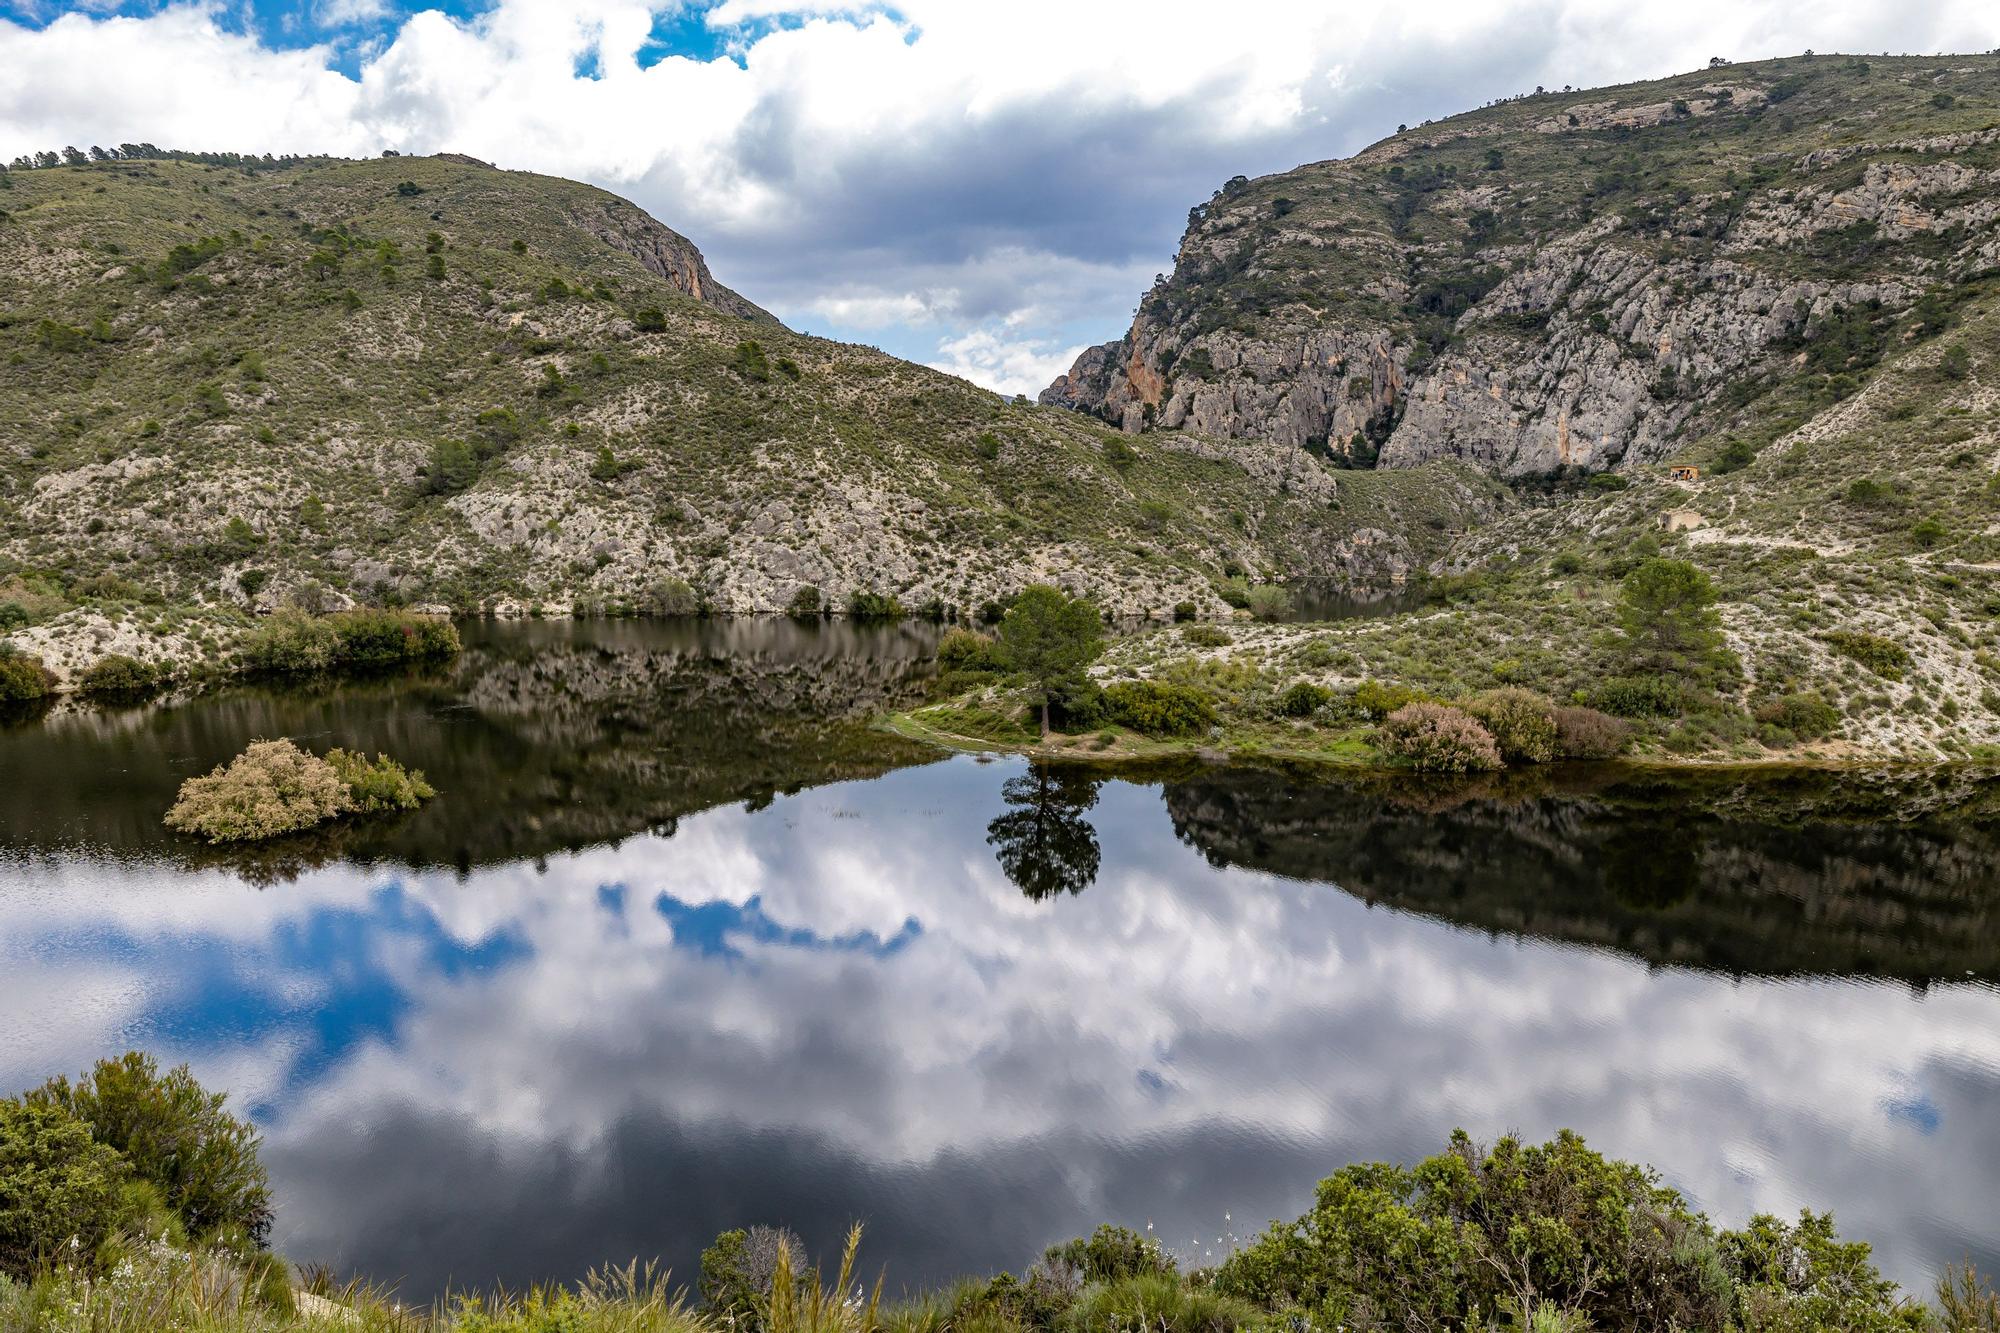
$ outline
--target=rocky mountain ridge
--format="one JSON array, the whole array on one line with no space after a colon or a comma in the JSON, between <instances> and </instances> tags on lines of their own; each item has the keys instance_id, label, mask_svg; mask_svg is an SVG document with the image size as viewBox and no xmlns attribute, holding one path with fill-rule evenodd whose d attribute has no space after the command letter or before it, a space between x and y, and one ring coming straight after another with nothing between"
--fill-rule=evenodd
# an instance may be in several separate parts
<instances>
[{"instance_id":1,"label":"rocky mountain ridge","mask_svg":"<svg viewBox=\"0 0 2000 1333\"><path fill-rule=\"evenodd\" d=\"M1358 466L1405 467L1449 457L1508 478L1607 469L1682 455L1767 413L1845 398L1887 353L1940 331L1956 290L2000 261L2000 59L1815 57L1759 62L1619 88L1535 95L1400 133L1352 157L1227 185L1192 214L1171 275L1155 283L1123 339L1088 350L1040 398L1136 431L1172 428L1294 445Z\"/></svg>"}]
</instances>

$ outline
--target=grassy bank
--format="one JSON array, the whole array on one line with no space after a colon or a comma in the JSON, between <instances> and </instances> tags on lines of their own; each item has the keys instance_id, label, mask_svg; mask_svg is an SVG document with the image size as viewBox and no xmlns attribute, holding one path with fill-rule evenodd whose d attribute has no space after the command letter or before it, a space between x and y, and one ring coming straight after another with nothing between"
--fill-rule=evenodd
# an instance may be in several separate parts
<instances>
[{"instance_id":1,"label":"grassy bank","mask_svg":"<svg viewBox=\"0 0 2000 1333\"><path fill-rule=\"evenodd\" d=\"M186 1330L226 1333L353 1329L424 1333L976 1333L1226 1333L1230 1330L1435 1329L1581 1333L1591 1329L1991 1333L2000 1328L2000 1298L1970 1269L1949 1271L1928 1305L1879 1275L1866 1244L1841 1239L1830 1215L1756 1216L1740 1229L1718 1228L1649 1169L1603 1157L1567 1131L1539 1146L1509 1136L1485 1147L1460 1134L1420 1164L1347 1164L1320 1181L1310 1210L1248 1239L1228 1238L1216 1263L1188 1268L1150 1236L1112 1224L1051 1247L1026 1268L884 1299L890 1275L864 1276L857 1223L839 1254L816 1264L797 1235L767 1226L725 1232L702 1254L697 1292L680 1291L649 1267L606 1268L575 1284L455 1295L419 1308L320 1266L292 1267L264 1247L274 1213L255 1131L187 1075L132 1052L71 1081L62 1077L0 1104L0 1327L12 1333Z\"/></svg>"}]
</instances>

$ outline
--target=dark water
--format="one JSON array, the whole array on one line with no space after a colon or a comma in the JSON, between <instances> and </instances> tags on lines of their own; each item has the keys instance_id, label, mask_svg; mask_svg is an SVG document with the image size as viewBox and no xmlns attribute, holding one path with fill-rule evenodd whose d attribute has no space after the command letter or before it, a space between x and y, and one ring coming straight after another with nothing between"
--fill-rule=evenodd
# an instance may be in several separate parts
<instances>
[{"instance_id":1,"label":"dark water","mask_svg":"<svg viewBox=\"0 0 2000 1333\"><path fill-rule=\"evenodd\" d=\"M1575 1127L1606 1151L1652 1162L1719 1220L1826 1207L1909 1283L1953 1260L2000 1258L2000 787L1972 776L1774 776L1663 782L1613 770L1509 778L1453 789L1181 765L1119 778L937 756L865 730L852 715L909 687L927 649L920 632L813 630L781 623L480 628L448 672L299 693L241 690L141 712L59 714L0 733L0 1086L15 1088L136 1044L193 1067L259 1118L281 1205L274 1241L290 1255L401 1282L413 1298L458 1283L573 1275L597 1261L657 1255L689 1279L701 1244L729 1225L786 1222L822 1249L856 1216L893 1285L1022 1263L1045 1244L1106 1220L1147 1226L1191 1258L1307 1204L1314 1180L1349 1159L1424 1155L1460 1125L1481 1136ZM197 852L157 827L176 784L261 735L385 749L426 769L444 795L418 814L230 863Z\"/></svg>"}]
</instances>

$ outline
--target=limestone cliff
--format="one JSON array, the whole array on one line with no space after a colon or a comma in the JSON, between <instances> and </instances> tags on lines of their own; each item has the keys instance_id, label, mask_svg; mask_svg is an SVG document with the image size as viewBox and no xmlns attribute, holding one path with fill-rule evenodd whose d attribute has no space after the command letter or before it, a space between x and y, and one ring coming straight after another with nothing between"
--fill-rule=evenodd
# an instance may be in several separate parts
<instances>
[{"instance_id":1,"label":"limestone cliff","mask_svg":"<svg viewBox=\"0 0 2000 1333\"><path fill-rule=\"evenodd\" d=\"M1352 464L1402 467L1446 456L1510 477L1651 461L1751 414L1815 409L1851 394L1878 359L1940 330L1957 290L2000 260L2000 61L1990 57L1860 59L1818 56L1734 66L1656 82L1585 92L1542 92L1401 133L1346 160L1316 163L1257 180L1235 179L1192 213L1171 274L1147 294L1125 338L1087 351L1041 397L1132 430L1172 428L1291 444Z\"/></svg>"}]
</instances>

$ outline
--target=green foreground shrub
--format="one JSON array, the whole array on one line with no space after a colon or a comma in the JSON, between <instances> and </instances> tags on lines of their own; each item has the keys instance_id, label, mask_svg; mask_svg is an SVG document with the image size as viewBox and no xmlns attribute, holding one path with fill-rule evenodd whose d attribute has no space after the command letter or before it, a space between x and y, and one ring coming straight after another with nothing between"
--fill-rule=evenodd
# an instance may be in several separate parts
<instances>
[{"instance_id":1,"label":"green foreground shrub","mask_svg":"<svg viewBox=\"0 0 2000 1333\"><path fill-rule=\"evenodd\" d=\"M1601 682L1591 696L1596 707L1606 713L1625 718L1641 718L1675 716L1683 712L1685 693L1682 681L1665 673L1613 677Z\"/></svg>"},{"instance_id":2,"label":"green foreground shrub","mask_svg":"<svg viewBox=\"0 0 2000 1333\"><path fill-rule=\"evenodd\" d=\"M1293 1313L1317 1328L1423 1328L1543 1327L1548 1313L1569 1312L1569 1328L1921 1329L1922 1311L1904 1306L1867 1260L1867 1246L1839 1243L1828 1219L1805 1213L1795 1227L1763 1216L1742 1233L1718 1232L1649 1170L1602 1157L1567 1130L1549 1143L1531 1147L1509 1136L1482 1152L1461 1131L1444 1152L1409 1168L1378 1163L1348 1166L1320 1183L1312 1210L1293 1223L1276 1223L1257 1242L1231 1256L1216 1273L1215 1288L1267 1310Z\"/></svg>"},{"instance_id":3,"label":"green foreground shrub","mask_svg":"<svg viewBox=\"0 0 2000 1333\"><path fill-rule=\"evenodd\" d=\"M74 1239L82 1255L93 1255L117 1222L120 1185L127 1171L115 1150L94 1141L90 1127L60 1104L0 1100L0 1273L24 1281L58 1258Z\"/></svg>"},{"instance_id":4,"label":"green foreground shrub","mask_svg":"<svg viewBox=\"0 0 2000 1333\"><path fill-rule=\"evenodd\" d=\"M1208 693L1192 686L1154 681L1121 681L1104 690L1105 711L1112 720L1144 734L1163 737L1179 737L1203 733L1215 724L1214 702Z\"/></svg>"},{"instance_id":5,"label":"green foreground shrub","mask_svg":"<svg viewBox=\"0 0 2000 1333\"><path fill-rule=\"evenodd\" d=\"M952 627L941 636L937 650L937 658L940 668L947 671L993 671L1001 669L995 640L991 637L963 627Z\"/></svg>"},{"instance_id":6,"label":"green foreground shrub","mask_svg":"<svg viewBox=\"0 0 2000 1333\"><path fill-rule=\"evenodd\" d=\"M1503 764L1495 739L1470 714L1452 706L1426 702L1407 703L1384 719L1378 731L1378 742L1387 753L1406 759L1416 769L1423 772L1460 773L1496 770Z\"/></svg>"},{"instance_id":7,"label":"green foreground shrub","mask_svg":"<svg viewBox=\"0 0 2000 1333\"><path fill-rule=\"evenodd\" d=\"M190 1236L230 1231L262 1245L273 1217L267 1175L258 1157L260 1138L254 1127L228 1113L225 1093L205 1091L184 1064L162 1075L152 1057L133 1050L117 1060L103 1060L74 1083L58 1075L28 1097L29 1102L57 1107L85 1126L96 1142L117 1153L139 1179L150 1183Z\"/></svg>"}]
</instances>

